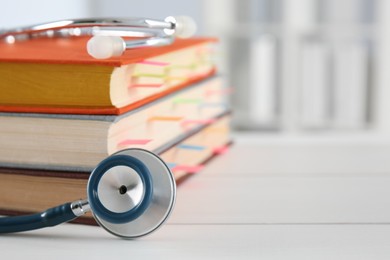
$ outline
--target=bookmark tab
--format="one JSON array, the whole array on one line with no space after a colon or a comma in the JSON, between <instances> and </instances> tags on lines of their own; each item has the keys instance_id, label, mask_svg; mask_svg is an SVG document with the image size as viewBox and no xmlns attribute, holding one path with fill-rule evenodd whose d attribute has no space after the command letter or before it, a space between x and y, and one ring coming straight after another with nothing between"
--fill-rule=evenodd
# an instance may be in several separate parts
<instances>
[{"instance_id":1,"label":"bookmark tab","mask_svg":"<svg viewBox=\"0 0 390 260\"><path fill-rule=\"evenodd\" d=\"M166 116L153 116L148 119L148 122L159 121L179 121L183 119L183 117Z\"/></svg>"},{"instance_id":2,"label":"bookmark tab","mask_svg":"<svg viewBox=\"0 0 390 260\"><path fill-rule=\"evenodd\" d=\"M132 75L132 77L136 77L138 78L142 77L151 78L166 78L166 75L165 74L161 74L145 73L140 73Z\"/></svg>"},{"instance_id":3,"label":"bookmark tab","mask_svg":"<svg viewBox=\"0 0 390 260\"><path fill-rule=\"evenodd\" d=\"M204 165L188 166L190 165L176 165L172 170L173 172L178 171L183 171L189 173L196 173L200 171L204 168Z\"/></svg>"},{"instance_id":4,"label":"bookmark tab","mask_svg":"<svg viewBox=\"0 0 390 260\"><path fill-rule=\"evenodd\" d=\"M177 163L172 163L166 162L166 165L169 166L167 167L171 169L177 166Z\"/></svg>"},{"instance_id":5,"label":"bookmark tab","mask_svg":"<svg viewBox=\"0 0 390 260\"><path fill-rule=\"evenodd\" d=\"M230 148L226 145L223 145L221 146L216 147L213 149L213 153L217 155L225 154L229 149Z\"/></svg>"},{"instance_id":6,"label":"bookmark tab","mask_svg":"<svg viewBox=\"0 0 390 260\"><path fill-rule=\"evenodd\" d=\"M188 77L183 77L169 76L165 74L161 74L145 73L140 73L132 75L132 77L137 78L161 78L167 81L174 80L187 81L188 79Z\"/></svg>"},{"instance_id":7,"label":"bookmark tab","mask_svg":"<svg viewBox=\"0 0 390 260\"><path fill-rule=\"evenodd\" d=\"M149 60L144 60L136 63L138 64L142 64L156 66L160 66L164 67L169 65L170 63L165 62L161 62Z\"/></svg>"},{"instance_id":8,"label":"bookmark tab","mask_svg":"<svg viewBox=\"0 0 390 260\"><path fill-rule=\"evenodd\" d=\"M145 145L151 141L153 140L149 139L127 139L122 141L117 144L118 147L122 147L132 145Z\"/></svg>"},{"instance_id":9,"label":"bookmark tab","mask_svg":"<svg viewBox=\"0 0 390 260\"><path fill-rule=\"evenodd\" d=\"M204 146L193 145L187 144L181 144L176 147L180 149L191 150L195 150L200 151L206 149L206 147Z\"/></svg>"},{"instance_id":10,"label":"bookmark tab","mask_svg":"<svg viewBox=\"0 0 390 260\"><path fill-rule=\"evenodd\" d=\"M229 132L229 128L225 126L217 126L213 127L209 127L204 130L207 133L224 133Z\"/></svg>"}]
</instances>

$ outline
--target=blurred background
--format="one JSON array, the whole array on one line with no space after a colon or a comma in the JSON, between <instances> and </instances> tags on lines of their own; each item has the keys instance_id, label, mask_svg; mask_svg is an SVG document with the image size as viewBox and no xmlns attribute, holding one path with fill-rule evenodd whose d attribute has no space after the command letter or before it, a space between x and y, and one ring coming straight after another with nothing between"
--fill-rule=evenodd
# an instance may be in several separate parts
<instances>
[{"instance_id":1,"label":"blurred background","mask_svg":"<svg viewBox=\"0 0 390 260\"><path fill-rule=\"evenodd\" d=\"M390 74L387 70L390 66L390 1L382 0L189 0L142 1L124 0L66 0L61 1L39 0L15 0L3 2L0 20L0 27L11 27L67 18L98 17L140 17L163 18L170 15L189 15L195 19L199 27L198 34L219 37L220 41L216 55L220 70L226 77L229 85L235 89L232 99L234 114L234 128L238 131L290 133L301 134L350 132L387 134L390 130Z\"/></svg>"}]
</instances>

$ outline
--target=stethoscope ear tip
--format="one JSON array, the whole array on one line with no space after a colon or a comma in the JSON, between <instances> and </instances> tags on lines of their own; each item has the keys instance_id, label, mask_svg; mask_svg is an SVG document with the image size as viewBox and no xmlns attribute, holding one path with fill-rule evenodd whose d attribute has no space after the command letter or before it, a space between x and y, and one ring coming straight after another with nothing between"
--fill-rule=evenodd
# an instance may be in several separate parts
<instances>
[{"instance_id":1,"label":"stethoscope ear tip","mask_svg":"<svg viewBox=\"0 0 390 260\"><path fill-rule=\"evenodd\" d=\"M192 18L188 16L170 16L165 19L166 22L170 22L174 24L175 24L175 26L174 35L179 38L187 38L191 37L195 34L197 30L197 26L195 20Z\"/></svg>"},{"instance_id":2,"label":"stethoscope ear tip","mask_svg":"<svg viewBox=\"0 0 390 260\"><path fill-rule=\"evenodd\" d=\"M94 36L88 41L87 46L87 52L93 57L97 59L106 59L117 56L121 56L124 51L125 51L126 47L125 41L119 36L109 36L98 35Z\"/></svg>"}]
</instances>

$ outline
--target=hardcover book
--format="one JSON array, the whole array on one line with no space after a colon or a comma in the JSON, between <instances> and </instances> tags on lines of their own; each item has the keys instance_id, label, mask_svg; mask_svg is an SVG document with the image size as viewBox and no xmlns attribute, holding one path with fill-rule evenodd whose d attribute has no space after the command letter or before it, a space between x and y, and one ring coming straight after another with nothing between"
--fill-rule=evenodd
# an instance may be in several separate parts
<instances>
[{"instance_id":1,"label":"hardcover book","mask_svg":"<svg viewBox=\"0 0 390 260\"><path fill-rule=\"evenodd\" d=\"M227 98L224 94L226 89L220 77L213 77L143 106L119 116L40 114L0 113L0 165L10 167L37 168L63 170L91 170L99 162L111 154L130 147L136 147L154 151L175 140L183 139L188 133L213 122L228 111Z\"/></svg>"},{"instance_id":2,"label":"hardcover book","mask_svg":"<svg viewBox=\"0 0 390 260\"><path fill-rule=\"evenodd\" d=\"M35 169L7 168L3 167L0 170L0 195L1 201L0 210L0 214L7 215L17 215L35 213L62 203L79 199L86 198L86 188L90 172L68 171L59 171ZM176 181L179 185L184 180L202 170L207 163L216 156L226 152L231 142L230 130L230 116L227 115L220 118L211 124L198 129L179 142L171 142L169 146L165 146L163 149L155 150L166 163L173 173ZM84 217L76 219L76 222L86 224L96 224L90 213Z\"/></svg>"},{"instance_id":3,"label":"hardcover book","mask_svg":"<svg viewBox=\"0 0 390 260\"><path fill-rule=\"evenodd\" d=\"M105 60L98 60L89 56L86 50L87 37L78 37L74 38L34 39L28 41L11 44L0 42L0 111L6 112L81 114L121 114L180 89L209 76L215 73L215 67L212 61L212 46L216 40L208 38L177 39L172 45L137 49L126 51L122 57L115 57Z\"/></svg>"}]
</instances>

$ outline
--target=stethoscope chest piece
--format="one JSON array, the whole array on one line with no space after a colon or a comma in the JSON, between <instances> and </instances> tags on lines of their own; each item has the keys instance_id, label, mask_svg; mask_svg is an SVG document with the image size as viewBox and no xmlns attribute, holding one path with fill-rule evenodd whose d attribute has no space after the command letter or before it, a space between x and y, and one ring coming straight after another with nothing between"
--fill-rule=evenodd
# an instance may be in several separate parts
<instances>
[{"instance_id":1,"label":"stethoscope chest piece","mask_svg":"<svg viewBox=\"0 0 390 260\"><path fill-rule=\"evenodd\" d=\"M91 174L88 183L87 191L88 195L88 201L97 222L110 233L125 238L136 238L152 232L161 226L170 214L174 205L176 192L175 181L169 169L160 158L147 150L139 149L128 149L117 153L109 157L100 163Z\"/></svg>"}]
</instances>

